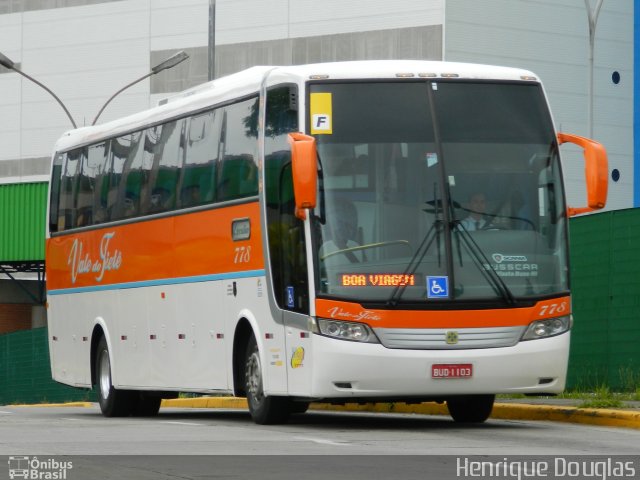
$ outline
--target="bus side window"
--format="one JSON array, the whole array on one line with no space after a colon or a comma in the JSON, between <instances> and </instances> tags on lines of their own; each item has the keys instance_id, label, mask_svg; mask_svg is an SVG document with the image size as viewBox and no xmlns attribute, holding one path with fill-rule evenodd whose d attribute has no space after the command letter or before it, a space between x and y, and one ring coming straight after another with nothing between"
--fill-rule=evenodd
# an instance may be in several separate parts
<instances>
[{"instance_id":1,"label":"bus side window","mask_svg":"<svg viewBox=\"0 0 640 480\"><path fill-rule=\"evenodd\" d=\"M140 215L140 201L142 196L146 190L146 186L148 182L149 170L143 163L143 136L141 132L136 132L125 137L130 137L129 146L123 167L122 178L119 184L117 197L116 214L116 218L120 219L125 218L131 218Z\"/></svg>"},{"instance_id":2,"label":"bus side window","mask_svg":"<svg viewBox=\"0 0 640 480\"><path fill-rule=\"evenodd\" d=\"M67 153L65 162L62 173L60 192L60 207L58 213L58 230L61 231L75 227L75 198L77 190L77 183L80 170L80 166L82 154L82 149L77 149Z\"/></svg>"},{"instance_id":3,"label":"bus side window","mask_svg":"<svg viewBox=\"0 0 640 480\"><path fill-rule=\"evenodd\" d=\"M210 203L215 200L215 183L218 160L217 155L217 147L219 143L221 121L216 121L222 116L219 111L215 110L190 118L187 139L185 162L182 169L180 183L180 206L184 208Z\"/></svg>"},{"instance_id":4,"label":"bus side window","mask_svg":"<svg viewBox=\"0 0 640 480\"><path fill-rule=\"evenodd\" d=\"M88 147L87 155L83 157L80 174L76 209L78 214L76 220L78 228L96 223L95 218L97 212L93 211L94 205L99 207L96 185L96 179L99 175L102 180L105 164L105 143L100 144Z\"/></svg>"},{"instance_id":5,"label":"bus side window","mask_svg":"<svg viewBox=\"0 0 640 480\"><path fill-rule=\"evenodd\" d=\"M53 164L51 182L50 206L49 219L49 228L51 232L56 232L62 229L58 224L60 208L60 195L62 179L61 180L65 159L66 161L66 154L62 153L56 153Z\"/></svg>"},{"instance_id":6,"label":"bus side window","mask_svg":"<svg viewBox=\"0 0 640 480\"><path fill-rule=\"evenodd\" d=\"M94 213L94 224L98 224L110 221L108 207L109 179L110 164L111 160L109 150L110 146L110 142L108 141L103 144L102 161L97 173L95 183L96 185L94 195L94 207L96 210Z\"/></svg>"},{"instance_id":7,"label":"bus side window","mask_svg":"<svg viewBox=\"0 0 640 480\"><path fill-rule=\"evenodd\" d=\"M219 171L217 191L218 199L222 201L257 195L258 191L258 176L256 160L257 144L257 121L258 99L255 98L224 107L219 145L219 155L222 161Z\"/></svg>"},{"instance_id":8,"label":"bus side window","mask_svg":"<svg viewBox=\"0 0 640 480\"><path fill-rule=\"evenodd\" d=\"M182 165L185 149L184 127L185 121L181 119L160 125L147 130L147 139L151 148L151 155L148 160L152 161L151 173L149 182L150 188L150 193L143 202L142 213L156 213L175 209L177 202L176 198L179 173Z\"/></svg>"},{"instance_id":9,"label":"bus side window","mask_svg":"<svg viewBox=\"0 0 640 480\"><path fill-rule=\"evenodd\" d=\"M112 139L109 143L108 168L106 173L108 177L107 208L107 215L110 221L120 220L122 216L121 206L123 201L119 197L120 184L122 180L125 163L134 144L135 137L131 134Z\"/></svg>"}]
</instances>

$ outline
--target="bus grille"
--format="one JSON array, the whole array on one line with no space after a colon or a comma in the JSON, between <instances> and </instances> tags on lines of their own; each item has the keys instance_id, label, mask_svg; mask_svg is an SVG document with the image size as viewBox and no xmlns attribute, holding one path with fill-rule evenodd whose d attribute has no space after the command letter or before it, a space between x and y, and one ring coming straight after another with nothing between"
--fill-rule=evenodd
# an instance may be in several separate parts
<instances>
[{"instance_id":1,"label":"bus grille","mask_svg":"<svg viewBox=\"0 0 640 480\"><path fill-rule=\"evenodd\" d=\"M517 344L525 330L523 326L511 327L474 328L448 329L399 329L377 328L375 332L383 345L388 348L397 349L426 349L431 350L444 349L473 349L507 347Z\"/></svg>"}]
</instances>

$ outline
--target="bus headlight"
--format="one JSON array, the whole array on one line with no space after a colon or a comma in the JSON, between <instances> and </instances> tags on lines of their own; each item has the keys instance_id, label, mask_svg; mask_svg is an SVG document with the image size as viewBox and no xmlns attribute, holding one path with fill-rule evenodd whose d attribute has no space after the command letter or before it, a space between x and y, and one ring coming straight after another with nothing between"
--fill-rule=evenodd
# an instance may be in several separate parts
<instances>
[{"instance_id":1,"label":"bus headlight","mask_svg":"<svg viewBox=\"0 0 640 480\"><path fill-rule=\"evenodd\" d=\"M314 329L315 333L319 333L325 336L338 339L352 341L368 343L379 343L378 339L371 329L366 325L362 323L323 319L322 318L317 320L316 328Z\"/></svg>"},{"instance_id":2,"label":"bus headlight","mask_svg":"<svg viewBox=\"0 0 640 480\"><path fill-rule=\"evenodd\" d=\"M522 338L523 341L552 337L567 332L572 327L572 318L570 315L549 319L541 320L537 320L531 323L525 332Z\"/></svg>"}]
</instances>

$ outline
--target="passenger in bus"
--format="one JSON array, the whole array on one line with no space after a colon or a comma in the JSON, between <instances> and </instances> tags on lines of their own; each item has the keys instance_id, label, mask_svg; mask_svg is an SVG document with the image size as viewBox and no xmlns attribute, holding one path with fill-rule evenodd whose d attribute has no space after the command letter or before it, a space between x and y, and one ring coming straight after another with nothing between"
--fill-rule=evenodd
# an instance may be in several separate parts
<instances>
[{"instance_id":1,"label":"passenger in bus","mask_svg":"<svg viewBox=\"0 0 640 480\"><path fill-rule=\"evenodd\" d=\"M157 213L162 212L168 210L168 204L170 201L171 196L169 191L165 188L161 186L153 188L150 198L149 213Z\"/></svg>"},{"instance_id":2,"label":"passenger in bus","mask_svg":"<svg viewBox=\"0 0 640 480\"><path fill-rule=\"evenodd\" d=\"M123 218L129 218L138 215L139 211L139 197L135 193L131 192L127 192L123 204Z\"/></svg>"},{"instance_id":3,"label":"passenger in bus","mask_svg":"<svg viewBox=\"0 0 640 480\"><path fill-rule=\"evenodd\" d=\"M325 263L358 263L366 261L366 257L363 250L353 249L360 246L358 239L358 216L356 206L349 200L345 199L341 199L336 201L335 205L327 210L327 225L324 230L329 235L325 235L326 240L321 247L320 252L320 259L325 261Z\"/></svg>"},{"instance_id":4,"label":"passenger in bus","mask_svg":"<svg viewBox=\"0 0 640 480\"><path fill-rule=\"evenodd\" d=\"M196 206L202 203L200 188L199 184L193 184L184 187L181 192L181 206L184 207Z\"/></svg>"},{"instance_id":5,"label":"passenger in bus","mask_svg":"<svg viewBox=\"0 0 640 480\"><path fill-rule=\"evenodd\" d=\"M87 226L92 224L92 207L83 207L85 208L78 209L77 216L76 226L79 227Z\"/></svg>"},{"instance_id":6,"label":"passenger in bus","mask_svg":"<svg viewBox=\"0 0 640 480\"><path fill-rule=\"evenodd\" d=\"M488 227L490 223L486 218L486 197L484 193L480 192L473 192L469 197L466 209L468 213L467 217L461 220L460 224L468 231L475 231L484 229Z\"/></svg>"}]
</instances>

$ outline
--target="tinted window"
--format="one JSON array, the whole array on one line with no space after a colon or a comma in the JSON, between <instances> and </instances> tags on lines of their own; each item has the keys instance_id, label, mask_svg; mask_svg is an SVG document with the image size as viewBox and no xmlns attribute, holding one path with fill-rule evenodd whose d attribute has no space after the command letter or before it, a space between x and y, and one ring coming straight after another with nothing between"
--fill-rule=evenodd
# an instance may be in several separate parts
<instances>
[{"instance_id":1,"label":"tinted window","mask_svg":"<svg viewBox=\"0 0 640 480\"><path fill-rule=\"evenodd\" d=\"M49 220L49 227L52 232L58 231L58 213L60 210L60 196L61 178L63 165L67 155L63 153L59 153L55 155L53 164L51 184Z\"/></svg>"},{"instance_id":2,"label":"tinted window","mask_svg":"<svg viewBox=\"0 0 640 480\"><path fill-rule=\"evenodd\" d=\"M117 202L112 213L112 219L129 218L134 217L140 214L141 199L146 190L149 179L150 169L150 165L144 163L143 147L143 133L137 132L118 139L129 148L126 149L126 156L118 157L125 159L122 168L122 173L118 188L117 198Z\"/></svg>"},{"instance_id":3,"label":"tinted window","mask_svg":"<svg viewBox=\"0 0 640 480\"><path fill-rule=\"evenodd\" d=\"M267 95L265 132L265 170L266 175L265 192L267 200L268 237L272 280L276 300L281 308L305 313L309 311L307 268L303 222L294 215L295 207L293 193L290 150L287 139L287 133L297 131L297 112L290 107L289 96L295 92L295 87L280 87L269 91Z\"/></svg>"},{"instance_id":4,"label":"tinted window","mask_svg":"<svg viewBox=\"0 0 640 480\"><path fill-rule=\"evenodd\" d=\"M182 169L182 176L180 190L180 207L189 207L212 202L215 198L216 178L218 159L221 152L220 131L222 116L219 111L211 111L191 118L189 124L189 130L185 163Z\"/></svg>"},{"instance_id":5,"label":"tinted window","mask_svg":"<svg viewBox=\"0 0 640 480\"><path fill-rule=\"evenodd\" d=\"M107 205L106 220L115 220L119 219L122 212L120 207L124 201L120 198L119 187L123 177L123 173L126 161L135 145L137 145L135 133L113 139L109 143L109 149L106 175L108 179L107 196Z\"/></svg>"},{"instance_id":6,"label":"tinted window","mask_svg":"<svg viewBox=\"0 0 640 480\"><path fill-rule=\"evenodd\" d=\"M94 224L96 215L101 222L103 213L96 210L100 207L99 189L97 189L96 181L98 177L103 181L105 166L105 143L88 147L86 157L84 157L79 177L76 210L76 226L80 227ZM94 212L94 205L96 209Z\"/></svg>"},{"instance_id":7,"label":"tinted window","mask_svg":"<svg viewBox=\"0 0 640 480\"><path fill-rule=\"evenodd\" d=\"M220 139L221 154L222 162L217 184L217 198L222 201L257 195L258 191L258 181L256 156L257 150L257 121L258 99L256 98L221 108L222 121Z\"/></svg>"},{"instance_id":8,"label":"tinted window","mask_svg":"<svg viewBox=\"0 0 640 480\"><path fill-rule=\"evenodd\" d=\"M155 213L175 209L177 201L176 197L179 173L182 164L184 153L184 138L183 134L184 120L177 120L147 130L145 150L149 149L149 168L152 168L151 189L149 199L144 213Z\"/></svg>"},{"instance_id":9,"label":"tinted window","mask_svg":"<svg viewBox=\"0 0 640 480\"><path fill-rule=\"evenodd\" d=\"M51 216L50 221L52 231L132 218L139 216L258 195L257 141L258 97L185 118L176 120L131 133L85 148L58 155L54 161Z\"/></svg>"},{"instance_id":10,"label":"tinted window","mask_svg":"<svg viewBox=\"0 0 640 480\"><path fill-rule=\"evenodd\" d=\"M75 198L77 190L77 182L83 153L83 149L77 149L67 153L62 172L60 192L60 208L58 214L58 229L60 231L74 227L76 218L75 211Z\"/></svg>"},{"instance_id":11,"label":"tinted window","mask_svg":"<svg viewBox=\"0 0 640 480\"><path fill-rule=\"evenodd\" d=\"M475 143L487 143L544 144L551 145L554 139L549 113L539 85L443 82L432 84L433 94L438 117L442 142Z\"/></svg>"}]
</instances>

